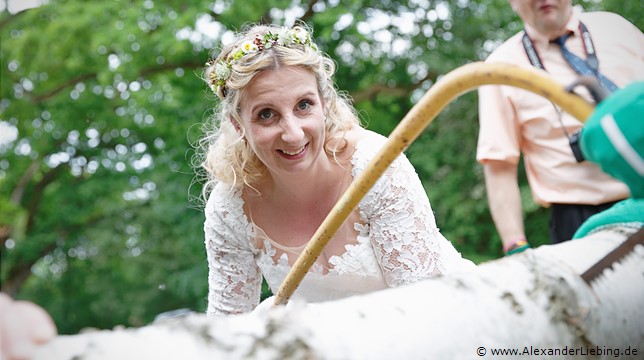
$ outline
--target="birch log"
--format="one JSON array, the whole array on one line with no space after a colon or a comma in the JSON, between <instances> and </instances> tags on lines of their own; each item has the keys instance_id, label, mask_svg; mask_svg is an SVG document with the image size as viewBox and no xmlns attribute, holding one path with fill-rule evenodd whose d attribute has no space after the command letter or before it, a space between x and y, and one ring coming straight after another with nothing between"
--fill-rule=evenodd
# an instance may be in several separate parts
<instances>
[{"instance_id":1,"label":"birch log","mask_svg":"<svg viewBox=\"0 0 644 360\"><path fill-rule=\"evenodd\" d=\"M261 308L252 313L218 318L195 314L168 319L139 328L100 331L59 337L37 350L36 360L81 359L323 359L408 359L545 358L577 359L644 358L644 247L640 245L628 256L588 286L579 275L625 240L635 230L624 227L614 227L579 240L541 247L479 265L475 271L421 282L411 285L325 303L307 304L298 301L296 294L287 306ZM515 352L501 355L498 351Z\"/></svg>"}]
</instances>

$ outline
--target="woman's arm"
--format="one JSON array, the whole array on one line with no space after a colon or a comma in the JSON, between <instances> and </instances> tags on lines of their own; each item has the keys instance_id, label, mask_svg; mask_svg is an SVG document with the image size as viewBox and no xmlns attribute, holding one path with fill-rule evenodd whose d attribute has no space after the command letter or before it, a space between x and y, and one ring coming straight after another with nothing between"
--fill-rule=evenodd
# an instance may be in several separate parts
<instances>
[{"instance_id":1,"label":"woman's arm","mask_svg":"<svg viewBox=\"0 0 644 360\"><path fill-rule=\"evenodd\" d=\"M225 200L227 207L223 207L221 202L211 198L207 204L205 213L206 219L204 226L206 251L209 269L208 282L209 286L207 315L223 315L250 312L259 304L261 286L261 273L256 263L245 232L245 228L240 220L241 216L235 216L235 207Z\"/></svg>"},{"instance_id":2,"label":"woman's arm","mask_svg":"<svg viewBox=\"0 0 644 360\"><path fill-rule=\"evenodd\" d=\"M385 277L388 286L398 286L424 279L443 275L446 271L442 257L447 250L450 256L456 252L452 245L442 236L437 227L427 195L412 165L405 156L400 155L374 186L373 209L369 218L370 236L375 253Z\"/></svg>"}]
</instances>

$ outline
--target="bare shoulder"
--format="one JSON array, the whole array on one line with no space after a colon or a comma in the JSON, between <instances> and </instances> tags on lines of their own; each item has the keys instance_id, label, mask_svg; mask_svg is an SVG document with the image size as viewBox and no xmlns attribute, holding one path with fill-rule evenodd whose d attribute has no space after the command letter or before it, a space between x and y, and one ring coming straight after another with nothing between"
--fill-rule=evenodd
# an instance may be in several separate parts
<instances>
[{"instance_id":1,"label":"bare shoulder","mask_svg":"<svg viewBox=\"0 0 644 360\"><path fill-rule=\"evenodd\" d=\"M354 125L352 128L345 132L341 132L331 136L332 137L327 145L327 150L337 148L336 159L342 162L350 160L355 152L358 143L369 134L369 131L360 126Z\"/></svg>"},{"instance_id":2,"label":"bare shoulder","mask_svg":"<svg viewBox=\"0 0 644 360\"><path fill-rule=\"evenodd\" d=\"M348 147L353 150L359 142L366 137L372 132L360 126L355 125L350 130L346 132L345 137L347 141Z\"/></svg>"}]
</instances>

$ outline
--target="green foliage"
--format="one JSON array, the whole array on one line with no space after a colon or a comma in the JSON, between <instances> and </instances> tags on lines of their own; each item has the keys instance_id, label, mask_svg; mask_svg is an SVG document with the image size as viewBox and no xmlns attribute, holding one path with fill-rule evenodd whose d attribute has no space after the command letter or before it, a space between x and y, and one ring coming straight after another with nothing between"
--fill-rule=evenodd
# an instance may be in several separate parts
<instances>
[{"instance_id":1,"label":"green foliage","mask_svg":"<svg viewBox=\"0 0 644 360\"><path fill-rule=\"evenodd\" d=\"M198 199L201 189L192 169L193 144L212 107L214 97L200 79L202 67L211 49L217 49L227 30L235 30L250 22L272 22L290 25L299 17L312 26L319 46L338 62L337 87L351 95L366 125L387 136L426 90L442 75L466 63L482 60L496 45L522 27L505 0L440 1L358 0L300 2L285 0L210 1L144 0L97 1L52 0L46 5L16 14L0 13L0 120L18 132L16 140L0 145L0 224L2 289L19 298L34 300L53 315L61 333L74 333L85 327L110 328L116 325L140 326L153 320L158 313L179 308L206 310L207 270L202 230L203 216ZM489 214L481 168L474 160L478 129L476 96L472 92L453 101L407 151L428 192L440 229L465 256L479 262L500 257L502 248ZM526 231L533 245L547 242L547 211L533 204L525 207ZM630 2L582 0L583 6L617 11L642 29L641 1ZM529 205L529 188L522 174L522 192ZM264 283L262 297L271 296Z\"/></svg>"},{"instance_id":2,"label":"green foliage","mask_svg":"<svg viewBox=\"0 0 644 360\"><path fill-rule=\"evenodd\" d=\"M189 200L189 188L193 195L199 191L198 186L190 188L193 179L187 135L191 126L202 121L209 106L203 84L196 74L201 71L206 50L173 36L182 29L194 27L195 18L207 11L208 1L190 10L170 1L159 3L131 1L86 3L74 1L52 2L47 5L15 15L3 14L2 43L2 118L18 130L18 139L3 150L4 163L0 180L2 202L12 204L3 209L2 223L11 228L11 238L2 250L2 288L20 298L32 298L47 308L54 317L62 333L76 332L85 326L110 327L116 324L140 325L150 321L159 312L183 306L201 311L205 308L206 268L201 231L203 216Z\"/></svg>"}]
</instances>

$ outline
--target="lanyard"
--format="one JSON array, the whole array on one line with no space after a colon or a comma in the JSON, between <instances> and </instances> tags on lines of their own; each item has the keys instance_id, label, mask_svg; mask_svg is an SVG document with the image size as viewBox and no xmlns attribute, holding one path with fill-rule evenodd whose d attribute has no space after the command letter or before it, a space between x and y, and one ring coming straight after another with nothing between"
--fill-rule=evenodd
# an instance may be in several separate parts
<instances>
[{"instance_id":1,"label":"lanyard","mask_svg":"<svg viewBox=\"0 0 644 360\"><path fill-rule=\"evenodd\" d=\"M597 57L592 39L588 30L584 24L580 21L579 28L584 48L587 57L586 61L589 67L597 74L599 67L599 62ZM522 44L530 62L535 67L545 71L545 67L532 41L525 31L524 31L522 39Z\"/></svg>"},{"instance_id":2,"label":"lanyard","mask_svg":"<svg viewBox=\"0 0 644 360\"><path fill-rule=\"evenodd\" d=\"M599 62L596 55L594 46L589 32L585 25L580 21L579 27L586 56L586 62L596 77L599 73ZM522 39L522 43L529 60L533 66L542 70L546 71L545 67L532 41L525 30ZM561 113L557 109L558 119L565 136L567 137L573 154L577 162L583 162L584 158L580 148L579 141L580 130L577 131L571 135L568 132L561 119Z\"/></svg>"}]
</instances>

